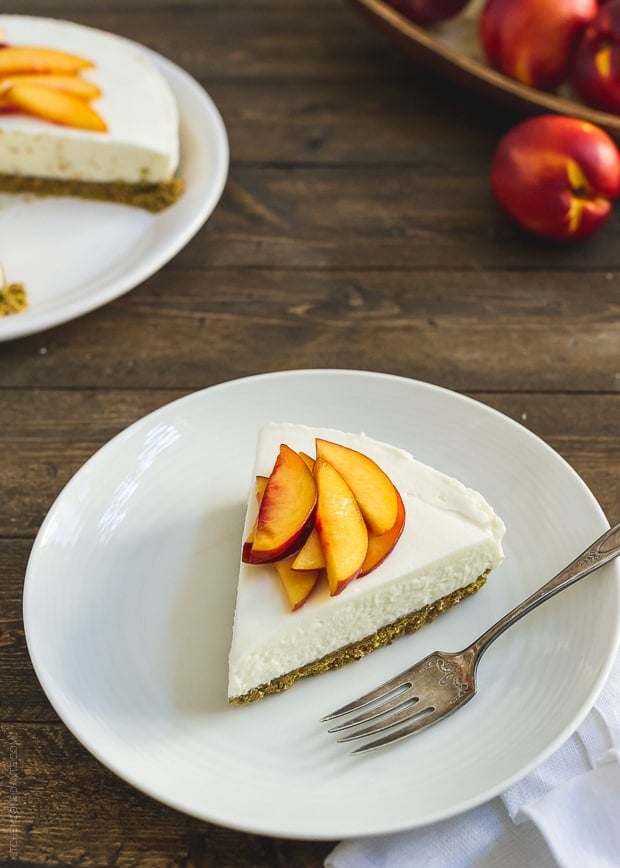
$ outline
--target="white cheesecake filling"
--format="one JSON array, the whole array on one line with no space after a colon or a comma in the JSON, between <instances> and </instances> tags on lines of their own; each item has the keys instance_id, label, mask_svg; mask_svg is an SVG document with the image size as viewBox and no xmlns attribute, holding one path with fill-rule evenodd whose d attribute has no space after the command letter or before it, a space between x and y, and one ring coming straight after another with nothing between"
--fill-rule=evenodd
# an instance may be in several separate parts
<instances>
[{"instance_id":1,"label":"white cheesecake filling","mask_svg":"<svg viewBox=\"0 0 620 868\"><path fill-rule=\"evenodd\" d=\"M169 179L175 173L179 161L178 111L175 99L168 84L140 47L120 37L70 22L27 16L0 16L0 27L7 44L57 49L82 56L95 64L94 68L82 71L79 76L96 84L103 94L90 103L106 122L108 132L93 132L60 125L21 114L0 113L0 174L96 182L153 183Z\"/></svg>"},{"instance_id":2,"label":"white cheesecake filling","mask_svg":"<svg viewBox=\"0 0 620 868\"><path fill-rule=\"evenodd\" d=\"M349 584L338 596L330 597L325 581L299 610L291 614L274 567L241 564L232 644L229 659L229 697L234 698L371 634L385 626L471 583L486 571L496 568L503 559L502 540L505 526L482 495L450 477L414 459L408 452L361 435L288 424L270 424L259 432L254 474L269 475L281 444L315 455L315 437L334 441L358 450L375 460L397 486L406 507L406 524L400 539L386 560L368 575ZM250 495L244 531L244 540L253 524L257 511L256 499Z\"/></svg>"}]
</instances>

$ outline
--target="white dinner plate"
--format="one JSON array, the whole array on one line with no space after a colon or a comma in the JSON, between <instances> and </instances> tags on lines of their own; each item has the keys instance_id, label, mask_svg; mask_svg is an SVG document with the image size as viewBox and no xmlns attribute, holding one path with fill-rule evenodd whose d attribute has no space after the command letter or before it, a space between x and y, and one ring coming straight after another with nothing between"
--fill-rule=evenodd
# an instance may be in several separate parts
<instances>
[{"instance_id":1,"label":"white dinner plate","mask_svg":"<svg viewBox=\"0 0 620 868\"><path fill-rule=\"evenodd\" d=\"M175 401L135 423L98 451L65 487L42 525L28 563L24 594L25 633L35 670L51 703L71 731L102 763L144 792L184 812L220 824L262 834L311 839L332 839L400 830L446 818L489 799L528 772L565 741L587 713L605 680L619 644L620 574L612 563L542 606L505 633L486 654L479 667L478 694L464 709L435 727L384 750L356 757L318 722L323 715L435 649L459 650L577 555L609 525L584 482L556 452L522 426L482 404L442 388L394 376L352 371L312 370L259 375L218 385ZM505 559L481 591L418 632L341 669L298 682L291 690L242 707L226 704L227 668L244 513L250 488L257 429L271 419L364 432L410 450L415 456L479 489L506 521Z\"/></svg>"},{"instance_id":2,"label":"white dinner plate","mask_svg":"<svg viewBox=\"0 0 620 868\"><path fill-rule=\"evenodd\" d=\"M29 299L29 307L21 313L0 318L0 342L32 334L68 321L102 306L129 291L163 267L200 229L214 209L221 196L228 175L229 151L226 130L218 110L208 94L189 74L167 59L141 46L167 80L177 100L180 117L180 163L178 173L185 181L186 190L176 203L157 214L118 204L69 198L0 194L0 260L8 281L24 283Z\"/></svg>"}]
</instances>

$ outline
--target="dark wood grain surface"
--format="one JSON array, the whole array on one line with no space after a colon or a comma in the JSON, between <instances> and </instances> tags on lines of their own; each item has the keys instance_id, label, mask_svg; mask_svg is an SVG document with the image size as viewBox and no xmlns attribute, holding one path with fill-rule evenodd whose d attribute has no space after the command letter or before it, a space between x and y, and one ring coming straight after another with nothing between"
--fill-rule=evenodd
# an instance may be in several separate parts
<instances>
[{"instance_id":1,"label":"dark wood grain surface","mask_svg":"<svg viewBox=\"0 0 620 868\"><path fill-rule=\"evenodd\" d=\"M620 208L587 243L570 247L547 244L522 234L499 212L489 190L489 163L500 136L519 118L416 65L376 34L341 0L108 0L104 5L79 0L4 3L3 11L62 17L123 34L152 47L182 66L206 87L222 113L230 139L232 166L222 200L207 224L167 266L130 293L98 311L44 333L0 345L0 770L0 865L11 859L30 865L320 866L334 843L276 840L229 830L176 813L124 784L81 747L56 716L36 680L26 649L21 612L24 570L37 529L62 487L95 450L136 419L178 397L209 385L257 372L312 367L362 368L414 377L471 395L524 424L555 448L581 474L613 522L620 518ZM9 774L17 774L15 799L9 795Z\"/></svg>"}]
</instances>

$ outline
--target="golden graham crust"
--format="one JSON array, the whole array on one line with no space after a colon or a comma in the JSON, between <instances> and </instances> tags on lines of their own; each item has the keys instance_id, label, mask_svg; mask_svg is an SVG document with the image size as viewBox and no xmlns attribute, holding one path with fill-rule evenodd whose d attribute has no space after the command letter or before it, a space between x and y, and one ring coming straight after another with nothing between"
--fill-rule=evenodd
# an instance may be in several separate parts
<instances>
[{"instance_id":1,"label":"golden graham crust","mask_svg":"<svg viewBox=\"0 0 620 868\"><path fill-rule=\"evenodd\" d=\"M358 659L388 644L400 636L415 632L466 597L475 593L485 584L489 570L472 583L445 596L421 609L406 615L391 624L384 626L371 635L335 651L294 671L285 674L238 697L233 697L228 700L234 704L242 704L260 700L266 695L288 689L297 679L310 675L314 675L341 667L350 662Z\"/></svg>"},{"instance_id":2,"label":"golden graham crust","mask_svg":"<svg viewBox=\"0 0 620 868\"><path fill-rule=\"evenodd\" d=\"M0 317L18 313L24 310L28 307L28 299L26 290L23 283L13 283L4 286L0 286Z\"/></svg>"},{"instance_id":3,"label":"golden graham crust","mask_svg":"<svg viewBox=\"0 0 620 868\"><path fill-rule=\"evenodd\" d=\"M120 181L108 183L87 182L74 180L0 174L0 191L11 193L31 193L38 196L69 196L93 200L114 202L140 208L154 213L162 210L177 201L184 189L183 179L173 178L159 183L135 184Z\"/></svg>"}]
</instances>

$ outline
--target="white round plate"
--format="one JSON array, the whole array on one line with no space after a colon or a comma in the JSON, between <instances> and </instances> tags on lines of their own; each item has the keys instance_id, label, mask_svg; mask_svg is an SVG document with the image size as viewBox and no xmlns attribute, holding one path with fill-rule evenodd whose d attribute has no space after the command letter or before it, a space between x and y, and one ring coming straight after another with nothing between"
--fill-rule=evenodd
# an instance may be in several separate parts
<instances>
[{"instance_id":1,"label":"white round plate","mask_svg":"<svg viewBox=\"0 0 620 868\"><path fill-rule=\"evenodd\" d=\"M205 90L187 73L169 60L141 46L168 82L177 100L180 117L180 163L178 172L187 187L178 202L157 214L118 204L67 198L0 195L0 260L8 281L25 283L30 306L21 313L0 318L0 342L35 333L71 320L106 304L143 282L172 259L203 225L220 199L228 175L229 151L226 130L217 108Z\"/></svg>"},{"instance_id":2,"label":"white round plate","mask_svg":"<svg viewBox=\"0 0 620 868\"><path fill-rule=\"evenodd\" d=\"M424 732L384 750L355 758L318 722L323 715L435 649L459 650L577 555L609 525L583 480L551 448L518 424L486 406L442 388L394 376L352 371L316 370L266 374L221 384L171 403L132 425L95 454L62 491L37 536L27 569L24 596L25 633L35 670L55 710L84 746L121 777L162 802L208 821L262 834L310 839L333 839L401 830L448 817L489 799L532 769L567 739L591 707L610 668L619 640L620 590L618 566L610 564L533 612L501 637L481 660L477 697L455 715ZM267 421L288 421L364 432L397 445L481 491L507 523L506 558L478 595L459 604L422 630L340 670L300 681L289 691L240 708L226 704L227 667L243 521L251 479L257 429Z\"/></svg>"}]
</instances>

